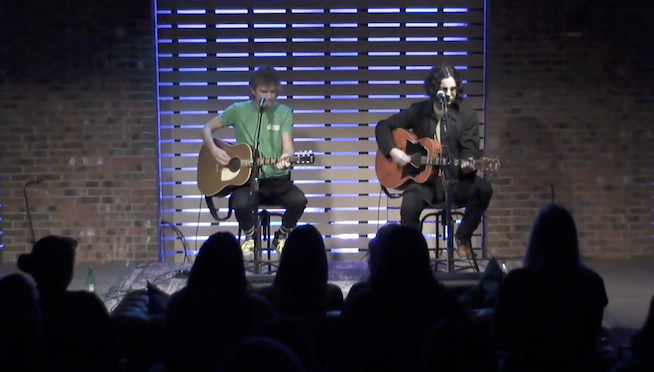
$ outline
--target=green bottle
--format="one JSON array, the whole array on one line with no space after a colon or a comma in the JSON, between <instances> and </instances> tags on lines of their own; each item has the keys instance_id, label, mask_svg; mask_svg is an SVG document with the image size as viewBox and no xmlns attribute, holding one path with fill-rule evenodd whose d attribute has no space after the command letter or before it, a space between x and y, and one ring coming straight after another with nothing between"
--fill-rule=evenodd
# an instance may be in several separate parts
<instances>
[{"instance_id":1,"label":"green bottle","mask_svg":"<svg viewBox=\"0 0 654 372\"><path fill-rule=\"evenodd\" d=\"M87 287L88 291L95 293L96 284L93 266L90 266L88 271L87 280Z\"/></svg>"}]
</instances>

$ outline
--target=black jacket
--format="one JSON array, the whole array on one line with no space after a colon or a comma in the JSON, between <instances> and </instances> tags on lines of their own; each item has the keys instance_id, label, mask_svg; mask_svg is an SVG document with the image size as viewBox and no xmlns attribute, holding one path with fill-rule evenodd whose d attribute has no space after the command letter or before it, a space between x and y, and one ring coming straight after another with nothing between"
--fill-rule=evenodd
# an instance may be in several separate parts
<instances>
[{"instance_id":1,"label":"black jacket","mask_svg":"<svg viewBox=\"0 0 654 372\"><path fill-rule=\"evenodd\" d=\"M438 119L433 109L433 100L424 100L413 104L400 112L380 121L375 130L376 139L380 150L384 156L389 157L389 153L395 146L392 131L397 128L410 129L420 138L428 137L433 139ZM454 102L449 108L447 118L452 155L454 159L480 158L480 145L479 123L476 112L465 100L461 99ZM440 139L445 140L442 125Z\"/></svg>"}]
</instances>

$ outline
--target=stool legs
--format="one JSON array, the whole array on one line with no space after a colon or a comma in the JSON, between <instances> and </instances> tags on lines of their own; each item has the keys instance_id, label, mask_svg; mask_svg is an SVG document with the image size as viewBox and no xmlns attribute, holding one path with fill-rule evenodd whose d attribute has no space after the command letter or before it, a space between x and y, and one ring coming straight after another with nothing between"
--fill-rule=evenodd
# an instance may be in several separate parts
<instances>
[{"instance_id":1,"label":"stool legs","mask_svg":"<svg viewBox=\"0 0 654 372\"><path fill-rule=\"evenodd\" d=\"M438 211L429 213L422 217L420 221L420 228L421 232L424 231L424 224L427 219L433 217L435 218L436 227L435 250L435 255L436 269L438 269L438 263L442 250L440 246L440 238L443 237L449 238L449 234L454 234L448 231L448 225L445 220L445 214L443 210ZM480 271L476 260L476 256L472 255L474 256L468 260L471 264L473 269L477 272ZM453 212L452 215L453 220L451 225L455 225L454 216L461 216L461 212ZM469 267L464 267L462 269L471 268Z\"/></svg>"},{"instance_id":2,"label":"stool legs","mask_svg":"<svg viewBox=\"0 0 654 372\"><path fill-rule=\"evenodd\" d=\"M264 244L265 242L265 249L267 250L268 266L269 273L272 273L271 255L272 245L270 236L272 235L271 216L277 216L281 218L282 215L278 213L272 213L267 210L261 210L256 218L255 223L259 223L261 235L264 237L261 241L261 247L253 253L258 256L259 265L263 266L263 261L262 263ZM242 230L239 225L237 239L241 245ZM258 270L255 267L255 274Z\"/></svg>"},{"instance_id":3,"label":"stool legs","mask_svg":"<svg viewBox=\"0 0 654 372\"><path fill-rule=\"evenodd\" d=\"M472 257L468 259L468 261L472 266L471 268L476 272L480 271L476 258L476 254L473 250L473 254ZM445 236L447 229L447 225L445 219L445 215L441 214L440 218L442 223L439 224L442 226L443 232L443 236ZM455 217L463 217L463 214L459 212L453 212L452 215L452 226L456 225L455 224ZM447 234L451 234L454 235L454 231L450 231L452 232L447 232ZM466 268L461 268L464 269Z\"/></svg>"},{"instance_id":4,"label":"stool legs","mask_svg":"<svg viewBox=\"0 0 654 372\"><path fill-rule=\"evenodd\" d=\"M271 257L271 242L270 237L272 228L271 227L271 214L266 209L260 213L261 219L261 229L266 242L267 257L268 261L268 267L269 273L272 269L271 264L270 265ZM260 257L262 258L262 252L257 252L261 255Z\"/></svg>"}]
</instances>

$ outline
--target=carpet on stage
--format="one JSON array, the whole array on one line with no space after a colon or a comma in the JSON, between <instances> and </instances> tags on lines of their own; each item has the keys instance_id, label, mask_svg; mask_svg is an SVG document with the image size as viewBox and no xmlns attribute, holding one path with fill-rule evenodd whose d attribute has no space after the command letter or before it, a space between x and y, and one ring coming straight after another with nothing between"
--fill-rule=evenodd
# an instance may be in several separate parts
<instances>
[{"instance_id":1,"label":"carpet on stage","mask_svg":"<svg viewBox=\"0 0 654 372\"><path fill-rule=\"evenodd\" d=\"M152 283L170 295L186 286L186 275L180 275L180 272L190 270L192 263L149 263L138 265L124 278L118 283L110 288L105 298L105 305L110 312L113 311L118 304L127 293L136 290L145 289L148 282ZM367 262L363 261L355 262L330 262L329 282L339 286L343 292L345 297L352 285L359 281L367 275ZM246 270L248 275L253 275L253 264L246 265ZM268 266L264 264L263 273L267 270ZM263 275L258 275L258 280Z\"/></svg>"}]
</instances>

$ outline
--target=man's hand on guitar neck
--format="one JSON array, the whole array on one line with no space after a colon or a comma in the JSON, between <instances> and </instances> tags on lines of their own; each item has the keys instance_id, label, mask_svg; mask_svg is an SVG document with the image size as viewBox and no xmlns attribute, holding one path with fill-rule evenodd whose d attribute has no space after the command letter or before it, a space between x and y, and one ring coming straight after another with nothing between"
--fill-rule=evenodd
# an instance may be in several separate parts
<instances>
[{"instance_id":1,"label":"man's hand on guitar neck","mask_svg":"<svg viewBox=\"0 0 654 372\"><path fill-rule=\"evenodd\" d=\"M397 148L393 148L390 152L389 154L393 161L397 164L401 166L403 166L411 162L411 158L403 151Z\"/></svg>"},{"instance_id":2,"label":"man's hand on guitar neck","mask_svg":"<svg viewBox=\"0 0 654 372\"><path fill-rule=\"evenodd\" d=\"M215 160L220 164L224 166L228 165L229 161L231 160L229 155L222 149L216 146L214 146L211 150L211 152Z\"/></svg>"},{"instance_id":3,"label":"man's hand on guitar neck","mask_svg":"<svg viewBox=\"0 0 654 372\"><path fill-rule=\"evenodd\" d=\"M280 156L280 160L278 161L276 165L277 169L286 169L291 167L290 160L290 155L285 153Z\"/></svg>"},{"instance_id":4,"label":"man's hand on guitar neck","mask_svg":"<svg viewBox=\"0 0 654 372\"><path fill-rule=\"evenodd\" d=\"M460 168L466 173L476 172L475 160L471 157L467 158L469 159L463 160L462 160L460 164Z\"/></svg>"}]
</instances>

